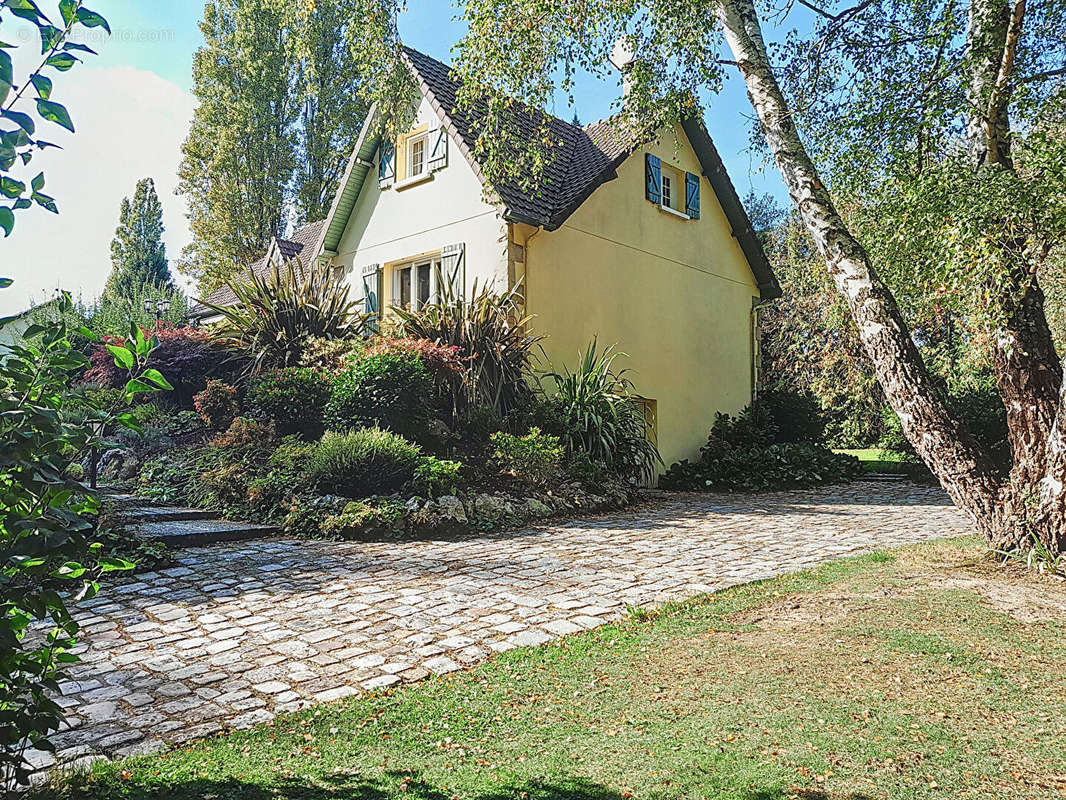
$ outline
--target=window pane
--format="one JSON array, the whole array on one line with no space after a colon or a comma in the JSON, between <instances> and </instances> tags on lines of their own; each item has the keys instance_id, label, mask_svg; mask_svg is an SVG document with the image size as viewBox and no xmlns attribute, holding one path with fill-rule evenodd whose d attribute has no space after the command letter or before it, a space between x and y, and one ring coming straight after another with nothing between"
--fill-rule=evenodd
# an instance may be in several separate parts
<instances>
[{"instance_id":1,"label":"window pane","mask_svg":"<svg viewBox=\"0 0 1066 800\"><path fill-rule=\"evenodd\" d=\"M410 308L411 302L411 277L412 269L409 267L400 270L399 274L400 290L399 305L404 308Z\"/></svg>"},{"instance_id":2,"label":"window pane","mask_svg":"<svg viewBox=\"0 0 1066 800\"><path fill-rule=\"evenodd\" d=\"M425 139L421 138L412 141L410 151L410 165L409 174L412 176L418 175L422 173L424 164Z\"/></svg>"},{"instance_id":3,"label":"window pane","mask_svg":"<svg viewBox=\"0 0 1066 800\"><path fill-rule=\"evenodd\" d=\"M672 196L672 182L670 177L663 173L662 180L662 204L669 207L673 207Z\"/></svg>"},{"instance_id":4,"label":"window pane","mask_svg":"<svg viewBox=\"0 0 1066 800\"><path fill-rule=\"evenodd\" d=\"M430 274L431 266L428 264L418 265L417 279L418 283L417 287L419 306L423 305L428 303L430 298Z\"/></svg>"}]
</instances>

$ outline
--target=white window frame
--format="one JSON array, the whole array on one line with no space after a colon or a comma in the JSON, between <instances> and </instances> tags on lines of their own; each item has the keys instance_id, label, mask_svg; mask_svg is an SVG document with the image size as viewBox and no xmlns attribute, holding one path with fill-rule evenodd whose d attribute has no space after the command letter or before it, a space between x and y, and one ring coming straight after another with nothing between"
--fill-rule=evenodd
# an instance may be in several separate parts
<instances>
[{"instance_id":1,"label":"white window frame","mask_svg":"<svg viewBox=\"0 0 1066 800\"><path fill-rule=\"evenodd\" d=\"M435 304L439 298L439 277L441 273L442 264L441 257L437 255L432 257L415 259L398 263L391 267L393 275L392 281L393 289L392 305L400 307L401 289L401 273L407 269L411 269L408 277L411 300L411 311L419 311L422 305L418 295L418 274L420 267L429 266L429 274L430 288L428 304Z\"/></svg>"},{"instance_id":2,"label":"white window frame","mask_svg":"<svg viewBox=\"0 0 1066 800\"><path fill-rule=\"evenodd\" d=\"M406 172L405 179L413 179L428 174L429 144L428 132L422 133L409 137L406 143L406 159L405 170ZM422 147L421 154L421 164L419 172L412 172L412 169L415 143L421 143Z\"/></svg>"},{"instance_id":3,"label":"white window frame","mask_svg":"<svg viewBox=\"0 0 1066 800\"><path fill-rule=\"evenodd\" d=\"M674 189L674 180L673 175L668 173L667 170L660 166L660 197L661 205L666 208L673 208L672 200Z\"/></svg>"}]
</instances>

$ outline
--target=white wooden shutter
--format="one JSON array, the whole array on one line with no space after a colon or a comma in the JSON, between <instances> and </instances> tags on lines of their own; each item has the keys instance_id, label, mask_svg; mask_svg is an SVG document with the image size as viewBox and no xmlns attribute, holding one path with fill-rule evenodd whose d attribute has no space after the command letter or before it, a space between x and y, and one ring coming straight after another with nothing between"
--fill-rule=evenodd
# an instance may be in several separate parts
<instances>
[{"instance_id":1,"label":"white wooden shutter","mask_svg":"<svg viewBox=\"0 0 1066 800\"><path fill-rule=\"evenodd\" d=\"M441 270L442 298L446 299L450 298L461 297L465 295L465 243L444 245L441 251Z\"/></svg>"},{"instance_id":2,"label":"white wooden shutter","mask_svg":"<svg viewBox=\"0 0 1066 800\"><path fill-rule=\"evenodd\" d=\"M364 313L374 315L374 319L367 322L368 331L376 331L378 327L377 322L381 315L381 264L372 264L362 267L363 307Z\"/></svg>"},{"instance_id":3,"label":"white wooden shutter","mask_svg":"<svg viewBox=\"0 0 1066 800\"><path fill-rule=\"evenodd\" d=\"M448 141L448 136L445 128L437 120L429 130L428 139L428 147L429 151L428 166L431 171L445 167L447 163Z\"/></svg>"}]
</instances>

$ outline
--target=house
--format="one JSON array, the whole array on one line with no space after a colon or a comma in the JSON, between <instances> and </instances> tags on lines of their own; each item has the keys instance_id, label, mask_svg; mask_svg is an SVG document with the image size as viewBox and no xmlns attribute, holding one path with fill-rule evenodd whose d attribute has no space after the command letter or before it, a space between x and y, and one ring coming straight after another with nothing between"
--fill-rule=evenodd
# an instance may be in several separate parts
<instances>
[{"instance_id":1,"label":"house","mask_svg":"<svg viewBox=\"0 0 1066 800\"><path fill-rule=\"evenodd\" d=\"M286 238L272 237L266 252L262 257L248 266L247 272L262 276L275 266L281 266L296 258L301 268L305 269L314 261L324 221L320 220L297 228ZM191 319L198 324L209 324L220 319L218 312L202 302L197 302L189 310ZM237 299L232 289L224 284L205 298L211 306L226 307L235 303Z\"/></svg>"},{"instance_id":2,"label":"house","mask_svg":"<svg viewBox=\"0 0 1066 800\"><path fill-rule=\"evenodd\" d=\"M54 321L55 316L53 308L59 304L59 298L54 298L45 302L10 316L0 318L0 346L20 346L24 344L24 333L31 325Z\"/></svg>"},{"instance_id":3,"label":"house","mask_svg":"<svg viewBox=\"0 0 1066 800\"><path fill-rule=\"evenodd\" d=\"M456 109L456 85L446 64L408 48L404 53L422 91L411 127L398 141L382 143L368 117L326 219L318 224L319 237L312 254L345 271L368 312L387 315L392 305L418 306L435 300L443 280L460 292L488 284L501 290L520 282L533 329L548 336L543 349L550 365L572 365L594 336L602 345L617 344L642 403L665 464L697 455L717 411L737 412L751 402L756 386L758 305L780 295L780 288L702 121L690 119L641 146L624 143L608 120L582 127L549 117L550 133L563 144L553 150L539 186L533 192L504 182L488 186L474 153L475 131L469 114Z\"/></svg>"}]
</instances>

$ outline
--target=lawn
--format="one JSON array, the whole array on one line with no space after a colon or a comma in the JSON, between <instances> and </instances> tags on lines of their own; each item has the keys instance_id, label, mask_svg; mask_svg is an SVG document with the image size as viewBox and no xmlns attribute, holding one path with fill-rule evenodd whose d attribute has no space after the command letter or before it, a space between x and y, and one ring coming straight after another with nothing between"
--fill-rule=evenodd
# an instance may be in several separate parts
<instances>
[{"instance_id":1,"label":"lawn","mask_svg":"<svg viewBox=\"0 0 1066 800\"><path fill-rule=\"evenodd\" d=\"M469 672L281 718L276 724L220 737L166 754L95 766L95 773L34 797L259 800L270 798L468 800L594 800L680 797L754 800L896 798L1062 798L1066 784L1066 585L988 562L978 542L954 540L837 562L815 571L742 587L656 613L637 611L623 623L567 638L556 645L511 651Z\"/></svg>"},{"instance_id":2,"label":"lawn","mask_svg":"<svg viewBox=\"0 0 1066 800\"><path fill-rule=\"evenodd\" d=\"M837 449L833 452L851 455L859 459L865 471L879 473L905 473L906 467L903 454L876 448L861 448L859 449Z\"/></svg>"}]
</instances>

